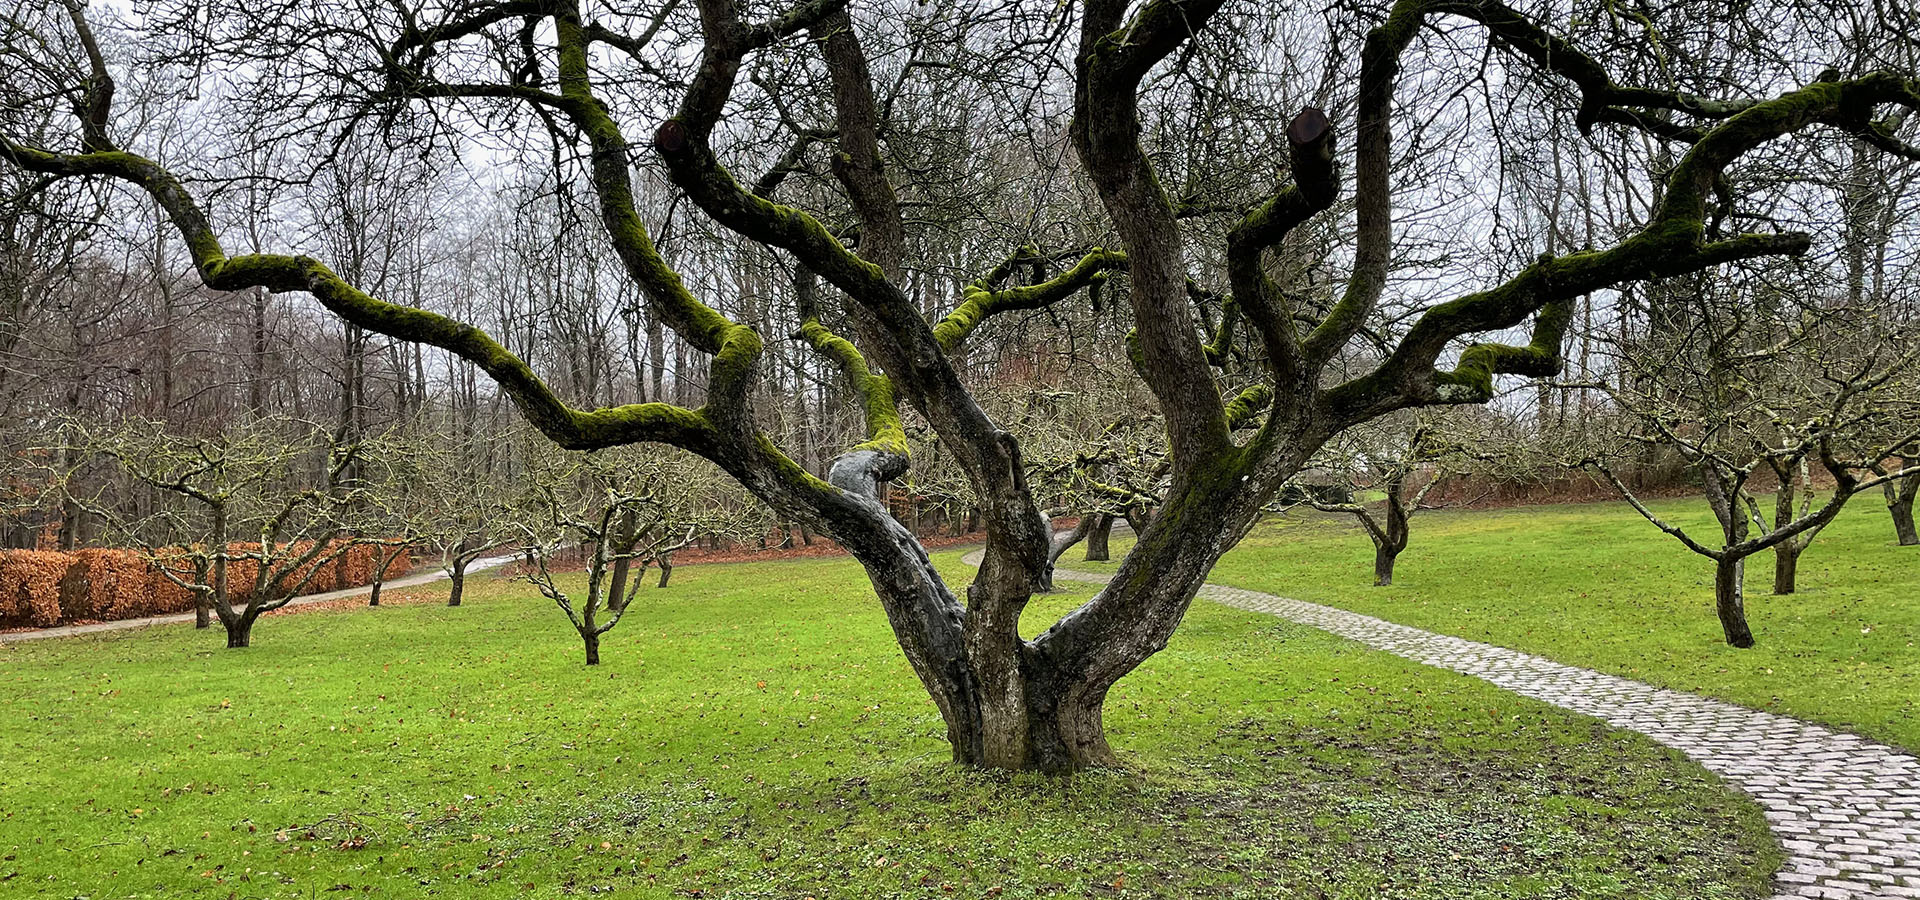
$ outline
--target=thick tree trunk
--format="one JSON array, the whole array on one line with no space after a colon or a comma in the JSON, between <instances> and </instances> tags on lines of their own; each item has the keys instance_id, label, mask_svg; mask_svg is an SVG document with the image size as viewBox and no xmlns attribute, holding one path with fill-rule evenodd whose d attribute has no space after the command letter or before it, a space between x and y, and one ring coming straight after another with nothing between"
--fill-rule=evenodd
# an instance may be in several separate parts
<instances>
[{"instance_id":1,"label":"thick tree trunk","mask_svg":"<svg viewBox=\"0 0 1920 900\"><path fill-rule=\"evenodd\" d=\"M600 636L590 631L583 631L582 636L585 652L585 664L591 666L600 664L599 650Z\"/></svg>"},{"instance_id":2,"label":"thick tree trunk","mask_svg":"<svg viewBox=\"0 0 1920 900\"><path fill-rule=\"evenodd\" d=\"M211 604L206 594L200 591L194 591L195 611L195 630L211 628L212 616Z\"/></svg>"},{"instance_id":3,"label":"thick tree trunk","mask_svg":"<svg viewBox=\"0 0 1920 900\"><path fill-rule=\"evenodd\" d=\"M1722 626L1726 642L1730 645L1739 648L1751 648L1756 642L1749 627L1744 606L1743 588L1744 558L1716 560L1715 591L1717 613Z\"/></svg>"},{"instance_id":4,"label":"thick tree trunk","mask_svg":"<svg viewBox=\"0 0 1920 900\"><path fill-rule=\"evenodd\" d=\"M998 719L998 726L974 722L949 724L949 735L956 763L991 768L1015 768L1057 774L1119 764L1106 738L1102 712L1105 691L1093 698L1070 688L1050 687L1045 678L1029 673L1025 694L1017 700L1015 714ZM1009 767L1006 757L989 752L974 756L971 748L999 748L1016 751L1021 764ZM980 734L968 733L979 728Z\"/></svg>"},{"instance_id":5,"label":"thick tree trunk","mask_svg":"<svg viewBox=\"0 0 1920 900\"><path fill-rule=\"evenodd\" d=\"M227 634L227 645L228 649L239 648L246 648L250 646L251 630L255 621L255 617L244 613L229 622L225 623Z\"/></svg>"},{"instance_id":6,"label":"thick tree trunk","mask_svg":"<svg viewBox=\"0 0 1920 900\"><path fill-rule=\"evenodd\" d=\"M1375 586L1392 586L1394 567L1399 550L1389 545L1377 544L1376 549L1375 572Z\"/></svg>"},{"instance_id":7,"label":"thick tree trunk","mask_svg":"<svg viewBox=\"0 0 1920 900\"><path fill-rule=\"evenodd\" d=\"M1797 562L1805 546L1797 540L1788 540L1776 545L1773 550L1775 559L1773 594L1778 595L1789 595L1795 593L1796 585Z\"/></svg>"},{"instance_id":8,"label":"thick tree trunk","mask_svg":"<svg viewBox=\"0 0 1920 900\"><path fill-rule=\"evenodd\" d=\"M1110 559L1109 541L1114 518L1111 514L1102 514L1096 515L1086 538L1087 547L1084 559L1088 561L1106 561Z\"/></svg>"}]
</instances>

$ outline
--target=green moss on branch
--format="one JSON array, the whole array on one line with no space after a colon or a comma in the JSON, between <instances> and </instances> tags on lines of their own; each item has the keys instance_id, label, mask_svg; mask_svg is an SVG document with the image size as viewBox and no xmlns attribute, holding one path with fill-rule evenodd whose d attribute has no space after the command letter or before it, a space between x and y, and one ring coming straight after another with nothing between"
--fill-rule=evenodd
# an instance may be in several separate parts
<instances>
[{"instance_id":1,"label":"green moss on branch","mask_svg":"<svg viewBox=\"0 0 1920 900\"><path fill-rule=\"evenodd\" d=\"M872 373L864 357L851 342L833 333L810 316L802 322L800 334L815 349L836 363L861 398L869 439L855 448L895 454L903 458L910 455L891 381L885 376Z\"/></svg>"},{"instance_id":2,"label":"green moss on branch","mask_svg":"<svg viewBox=\"0 0 1920 900\"><path fill-rule=\"evenodd\" d=\"M1096 247L1081 258L1074 266L1057 276L1039 284L1013 288L997 287L1017 265L1031 260L1033 256L1016 255L966 287L963 302L940 321L934 330L935 338L944 351L953 352L987 319L996 314L1008 311L1043 308L1070 296L1081 288L1094 286L1111 271L1125 267L1127 260L1125 253Z\"/></svg>"}]
</instances>

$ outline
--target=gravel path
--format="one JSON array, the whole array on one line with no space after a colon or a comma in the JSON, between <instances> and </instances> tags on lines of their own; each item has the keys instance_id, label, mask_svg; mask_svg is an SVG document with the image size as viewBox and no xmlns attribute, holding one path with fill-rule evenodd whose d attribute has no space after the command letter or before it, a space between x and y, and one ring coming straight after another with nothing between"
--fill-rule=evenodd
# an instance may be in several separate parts
<instances>
[{"instance_id":1,"label":"gravel path","mask_svg":"<svg viewBox=\"0 0 1920 900\"><path fill-rule=\"evenodd\" d=\"M159 616L79 625L59 626L33 630L0 633L0 643L8 643L133 629L157 625L192 622L195 614L188 612ZM282 608L326 602L370 593L371 585L297 597ZM434 570L385 581L383 591L407 588L448 578L444 570ZM476 560L467 567L468 575L507 564L520 558L517 554Z\"/></svg>"},{"instance_id":2,"label":"gravel path","mask_svg":"<svg viewBox=\"0 0 1920 900\"><path fill-rule=\"evenodd\" d=\"M1342 610L1248 590L1208 584L1198 594L1205 599L1315 627L1420 663L1475 676L1506 690L1636 731L1683 753L1758 801L1789 859L1776 878L1777 899L1826 898L1833 900L1903 900L1920 897L1920 759L1867 739L1789 718L1567 665L1504 648L1425 631ZM1109 576L1056 569L1056 579L1105 583Z\"/></svg>"}]
</instances>

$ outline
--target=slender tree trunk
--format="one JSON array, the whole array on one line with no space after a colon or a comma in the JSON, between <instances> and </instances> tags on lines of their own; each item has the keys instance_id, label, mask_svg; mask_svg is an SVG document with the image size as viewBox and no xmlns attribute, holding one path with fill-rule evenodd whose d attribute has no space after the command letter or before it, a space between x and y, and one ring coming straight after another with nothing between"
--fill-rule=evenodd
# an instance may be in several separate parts
<instances>
[{"instance_id":1,"label":"slender tree trunk","mask_svg":"<svg viewBox=\"0 0 1920 900\"><path fill-rule=\"evenodd\" d=\"M1884 493L1895 528L1899 546L1920 546L1920 531L1916 531L1914 511L1916 496L1920 496L1920 472L1915 472L1889 482L1884 487ZM1913 466L1920 461L1902 457L1903 466Z\"/></svg>"},{"instance_id":2,"label":"slender tree trunk","mask_svg":"<svg viewBox=\"0 0 1920 900\"><path fill-rule=\"evenodd\" d=\"M1096 516L1086 538L1087 547L1084 559L1088 561L1106 561L1110 559L1109 540L1114 519L1112 515L1102 513Z\"/></svg>"},{"instance_id":3,"label":"slender tree trunk","mask_svg":"<svg viewBox=\"0 0 1920 900\"><path fill-rule=\"evenodd\" d=\"M585 665L594 666L600 663L599 651L600 647L600 636L591 630L585 628L581 631L585 652Z\"/></svg>"},{"instance_id":4,"label":"slender tree trunk","mask_svg":"<svg viewBox=\"0 0 1920 900\"><path fill-rule=\"evenodd\" d=\"M1795 593L1796 586L1797 562L1806 545L1796 539L1784 541L1774 547L1775 566L1773 590L1774 595L1789 595Z\"/></svg>"},{"instance_id":5,"label":"slender tree trunk","mask_svg":"<svg viewBox=\"0 0 1920 900\"><path fill-rule=\"evenodd\" d=\"M387 571L397 559L399 555L407 549L405 545L393 547L379 562L373 574L370 593L369 606L378 606L380 597Z\"/></svg>"},{"instance_id":6,"label":"slender tree trunk","mask_svg":"<svg viewBox=\"0 0 1920 900\"><path fill-rule=\"evenodd\" d=\"M1744 558L1717 559L1715 581L1716 609L1727 644L1739 648L1750 648L1756 643L1747 621L1743 597Z\"/></svg>"},{"instance_id":7,"label":"slender tree trunk","mask_svg":"<svg viewBox=\"0 0 1920 900\"><path fill-rule=\"evenodd\" d=\"M663 588L667 587L670 580L673 566L671 559L671 554L663 554L656 560L660 568L660 576L657 584L657 588Z\"/></svg>"},{"instance_id":8,"label":"slender tree trunk","mask_svg":"<svg viewBox=\"0 0 1920 900\"><path fill-rule=\"evenodd\" d=\"M1920 545L1920 531L1916 530L1914 511L1914 496L1909 492L1901 504L1890 506L1899 546L1913 546Z\"/></svg>"},{"instance_id":9,"label":"slender tree trunk","mask_svg":"<svg viewBox=\"0 0 1920 900\"><path fill-rule=\"evenodd\" d=\"M1049 545L1045 575L1037 589L1042 592L1050 592L1054 589L1052 579L1052 572L1058 560L1065 552L1085 538L1091 529L1094 518L1093 514L1087 513L1079 517L1074 528L1053 534Z\"/></svg>"},{"instance_id":10,"label":"slender tree trunk","mask_svg":"<svg viewBox=\"0 0 1920 900\"><path fill-rule=\"evenodd\" d=\"M463 557L457 557L450 568L450 594L448 602L448 607L457 607L461 605L464 586L464 581L468 561Z\"/></svg>"},{"instance_id":11,"label":"slender tree trunk","mask_svg":"<svg viewBox=\"0 0 1920 900\"><path fill-rule=\"evenodd\" d=\"M251 350L249 360L248 414L257 416L263 414L265 395L265 372L269 349L266 327L266 307L270 293L263 287L254 289L251 306L252 318Z\"/></svg>"},{"instance_id":12,"label":"slender tree trunk","mask_svg":"<svg viewBox=\"0 0 1920 900\"><path fill-rule=\"evenodd\" d=\"M209 628L211 623L210 583L211 561L204 558L195 561L193 584L206 588L191 591L194 604L196 630Z\"/></svg>"},{"instance_id":13,"label":"slender tree trunk","mask_svg":"<svg viewBox=\"0 0 1920 900\"><path fill-rule=\"evenodd\" d=\"M210 628L210 606L227 609L230 596L229 591L227 549L229 513L226 505L223 501L213 504L211 512L212 519L210 536L210 544L213 551L211 593L198 592L196 619L196 628Z\"/></svg>"}]
</instances>

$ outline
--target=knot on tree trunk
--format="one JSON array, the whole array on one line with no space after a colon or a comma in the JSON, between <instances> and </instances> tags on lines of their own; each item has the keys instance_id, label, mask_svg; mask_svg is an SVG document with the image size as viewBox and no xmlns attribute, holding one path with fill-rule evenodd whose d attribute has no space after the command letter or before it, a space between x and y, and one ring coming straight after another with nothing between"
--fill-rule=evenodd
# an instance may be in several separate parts
<instances>
[{"instance_id":1,"label":"knot on tree trunk","mask_svg":"<svg viewBox=\"0 0 1920 900\"><path fill-rule=\"evenodd\" d=\"M876 450L857 450L836 458L830 466L827 480L836 487L855 495L879 501L879 485L899 477L907 471L909 460L904 455Z\"/></svg>"}]
</instances>

